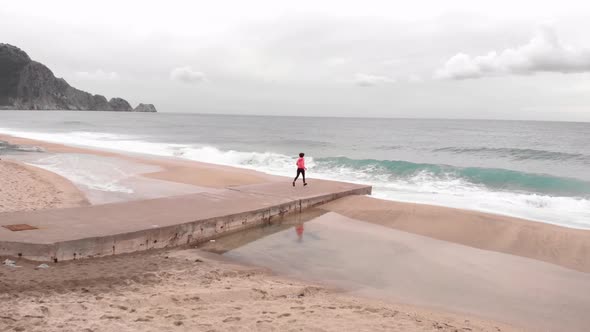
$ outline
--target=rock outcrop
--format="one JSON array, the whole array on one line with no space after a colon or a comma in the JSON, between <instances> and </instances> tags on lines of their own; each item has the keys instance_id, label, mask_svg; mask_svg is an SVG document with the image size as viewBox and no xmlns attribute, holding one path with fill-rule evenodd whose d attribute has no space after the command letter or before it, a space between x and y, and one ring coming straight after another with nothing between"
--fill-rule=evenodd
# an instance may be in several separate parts
<instances>
[{"instance_id":1,"label":"rock outcrop","mask_svg":"<svg viewBox=\"0 0 590 332\"><path fill-rule=\"evenodd\" d=\"M31 110L81 110L104 111L119 111L130 112L134 110L128 102L121 98L113 98L108 101L104 96L91 94L77 89L71 86L62 78L55 77L51 70L43 64L34 61L22 50L14 46L0 43L0 109ZM145 111L146 107L152 112L156 112L155 106L141 104L135 110L140 111Z\"/></svg>"},{"instance_id":2,"label":"rock outcrop","mask_svg":"<svg viewBox=\"0 0 590 332\"><path fill-rule=\"evenodd\" d=\"M158 112L153 104L146 104L140 103L134 110L134 112Z\"/></svg>"},{"instance_id":3,"label":"rock outcrop","mask_svg":"<svg viewBox=\"0 0 590 332\"><path fill-rule=\"evenodd\" d=\"M111 110L116 111L123 111L128 112L133 111L133 109L129 103L125 100L121 98L112 98L108 103Z\"/></svg>"}]
</instances>

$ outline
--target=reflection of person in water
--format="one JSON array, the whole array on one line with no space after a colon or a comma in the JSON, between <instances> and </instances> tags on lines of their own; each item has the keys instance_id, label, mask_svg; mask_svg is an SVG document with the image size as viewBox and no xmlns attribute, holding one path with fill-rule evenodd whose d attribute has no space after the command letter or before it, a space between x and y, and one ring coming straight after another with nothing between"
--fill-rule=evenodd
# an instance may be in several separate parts
<instances>
[{"instance_id":1,"label":"reflection of person in water","mask_svg":"<svg viewBox=\"0 0 590 332\"><path fill-rule=\"evenodd\" d=\"M302 240L304 228L303 223L299 224L295 227L295 229L298 237L298 241L301 242Z\"/></svg>"}]
</instances>

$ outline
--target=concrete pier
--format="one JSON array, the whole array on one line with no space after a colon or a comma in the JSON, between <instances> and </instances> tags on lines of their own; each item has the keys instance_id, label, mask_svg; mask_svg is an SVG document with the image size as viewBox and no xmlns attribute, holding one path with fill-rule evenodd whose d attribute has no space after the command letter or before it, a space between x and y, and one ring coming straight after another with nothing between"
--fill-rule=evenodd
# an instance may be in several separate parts
<instances>
[{"instance_id":1,"label":"concrete pier","mask_svg":"<svg viewBox=\"0 0 590 332\"><path fill-rule=\"evenodd\" d=\"M0 256L13 256L39 261L56 261L89 258L196 243L216 238L229 232L233 232L271 221L276 218L349 195L365 195L371 193L372 188L368 186L329 181L315 180L308 187L292 187L290 183L277 182L235 187L188 195L76 208L47 210L30 212L0 213ZM33 226L30 230L13 231L5 227L12 225Z\"/></svg>"}]
</instances>

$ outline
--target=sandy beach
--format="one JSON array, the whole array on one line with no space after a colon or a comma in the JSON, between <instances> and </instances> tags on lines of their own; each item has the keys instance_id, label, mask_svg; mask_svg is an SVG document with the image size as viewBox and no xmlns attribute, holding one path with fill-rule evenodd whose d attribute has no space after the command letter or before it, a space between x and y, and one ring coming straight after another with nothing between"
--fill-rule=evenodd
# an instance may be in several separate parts
<instances>
[{"instance_id":1,"label":"sandy beach","mask_svg":"<svg viewBox=\"0 0 590 332\"><path fill-rule=\"evenodd\" d=\"M279 277L261 269L237 265L196 250L175 250L117 256L93 260L61 263L45 270L33 268L36 264L19 262L20 268L0 268L0 325L4 331L324 331L519 331L506 325L466 316L433 311L410 306L389 304L378 301L349 296L325 287Z\"/></svg>"},{"instance_id":2,"label":"sandy beach","mask_svg":"<svg viewBox=\"0 0 590 332\"><path fill-rule=\"evenodd\" d=\"M25 211L56 208L63 208L89 205L82 192L66 179L53 173L39 168L8 160L0 160L0 212L21 211Z\"/></svg>"},{"instance_id":3,"label":"sandy beach","mask_svg":"<svg viewBox=\"0 0 590 332\"><path fill-rule=\"evenodd\" d=\"M181 249L147 252L96 259L50 264L50 269L34 269L38 264L21 260L17 261L18 268L0 266L0 330L33 331L157 331L162 330L233 331L250 330L273 331L297 330L314 331L518 331L515 327L461 313L450 314L443 308L434 310L354 296L337 289L273 275L268 270L244 266L192 249ZM359 220L460 245L538 260L581 272L590 272L590 232L473 211L379 200L368 197L349 197L324 205L321 209ZM153 166L159 170L134 176L168 183L212 190L241 185L286 180L282 178L246 170L182 160L120 154L4 136L0 140L21 144L40 146L48 153L63 154L87 154ZM4 155L0 162L1 212L84 206L88 204L83 191L74 183L51 172L16 161L8 161Z\"/></svg>"}]
</instances>

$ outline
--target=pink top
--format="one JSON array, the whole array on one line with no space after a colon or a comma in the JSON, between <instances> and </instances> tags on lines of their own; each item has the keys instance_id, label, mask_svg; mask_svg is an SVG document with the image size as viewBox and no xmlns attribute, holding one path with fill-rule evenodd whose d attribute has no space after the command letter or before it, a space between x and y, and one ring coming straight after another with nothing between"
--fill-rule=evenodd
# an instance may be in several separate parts
<instances>
[{"instance_id":1,"label":"pink top","mask_svg":"<svg viewBox=\"0 0 590 332\"><path fill-rule=\"evenodd\" d=\"M297 163L297 167L301 169L305 169L305 164L304 159L305 158L301 157L299 159L298 157Z\"/></svg>"}]
</instances>

